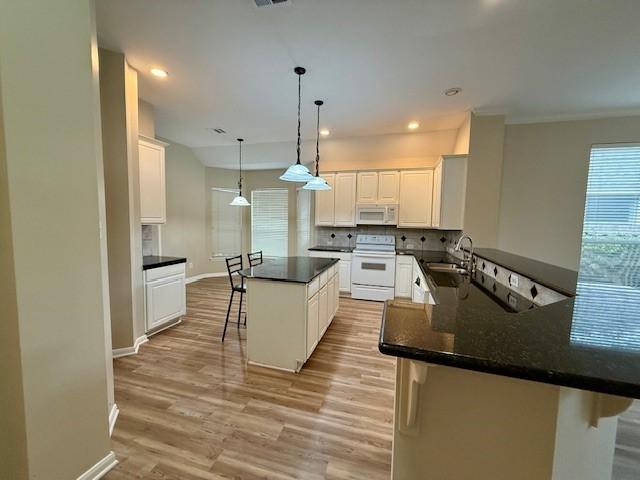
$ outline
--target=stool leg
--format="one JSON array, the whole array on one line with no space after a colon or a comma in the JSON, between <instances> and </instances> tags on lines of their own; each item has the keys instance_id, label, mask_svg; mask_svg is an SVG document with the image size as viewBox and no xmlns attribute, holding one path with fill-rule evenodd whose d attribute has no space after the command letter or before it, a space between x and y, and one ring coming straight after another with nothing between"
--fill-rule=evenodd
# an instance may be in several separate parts
<instances>
[{"instance_id":1,"label":"stool leg","mask_svg":"<svg viewBox=\"0 0 640 480\"><path fill-rule=\"evenodd\" d=\"M242 290L240 293L240 300L238 310L238 315L237 326L239 329L240 323L241 313L243 294Z\"/></svg>"},{"instance_id":2,"label":"stool leg","mask_svg":"<svg viewBox=\"0 0 640 480\"><path fill-rule=\"evenodd\" d=\"M222 342L224 342L225 334L226 336L226 331L230 313L231 308L235 292L233 289L232 292L229 302L225 321L224 330L223 328Z\"/></svg>"}]
</instances>

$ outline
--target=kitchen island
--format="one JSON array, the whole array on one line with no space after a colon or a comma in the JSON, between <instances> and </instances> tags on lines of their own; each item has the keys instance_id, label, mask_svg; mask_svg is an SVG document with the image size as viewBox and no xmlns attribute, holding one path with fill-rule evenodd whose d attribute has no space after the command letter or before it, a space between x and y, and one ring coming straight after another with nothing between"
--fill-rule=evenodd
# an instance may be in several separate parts
<instances>
[{"instance_id":1,"label":"kitchen island","mask_svg":"<svg viewBox=\"0 0 640 480\"><path fill-rule=\"evenodd\" d=\"M299 372L306 361L311 355L333 319L338 307L339 279L337 258L277 257L264 260L262 264L239 271L240 275L246 278L247 298L247 355L248 363L288 371Z\"/></svg>"},{"instance_id":2,"label":"kitchen island","mask_svg":"<svg viewBox=\"0 0 640 480\"><path fill-rule=\"evenodd\" d=\"M595 287L592 274L588 282L580 283L578 273L500 251L477 250L476 271L471 275L447 274L429 269L429 263L456 261L444 252L404 252L416 256L436 304L422 305L396 300L386 303L379 344L380 352L398 357L397 367L392 476L394 480L429 478L465 480L504 479L600 480L610 478L618 414L630 406L631 398L640 398L640 341L637 335L625 335L639 297L631 294L624 297L616 289ZM520 282L532 281L531 294L525 299L498 281L504 268L510 276L517 272ZM539 292L554 287L560 296L545 305L538 304Z\"/></svg>"}]
</instances>

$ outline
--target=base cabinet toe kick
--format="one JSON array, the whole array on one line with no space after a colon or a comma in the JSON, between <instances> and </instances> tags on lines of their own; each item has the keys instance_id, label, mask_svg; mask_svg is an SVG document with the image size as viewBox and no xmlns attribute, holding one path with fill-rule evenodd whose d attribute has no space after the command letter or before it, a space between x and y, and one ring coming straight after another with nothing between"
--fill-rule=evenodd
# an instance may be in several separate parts
<instances>
[{"instance_id":1,"label":"base cabinet toe kick","mask_svg":"<svg viewBox=\"0 0 640 480\"><path fill-rule=\"evenodd\" d=\"M255 278L247 278L247 360L249 364L295 372L299 372L305 363L309 359L333 320L339 306L340 276L338 259L332 262L327 268L307 283L283 281Z\"/></svg>"}]
</instances>

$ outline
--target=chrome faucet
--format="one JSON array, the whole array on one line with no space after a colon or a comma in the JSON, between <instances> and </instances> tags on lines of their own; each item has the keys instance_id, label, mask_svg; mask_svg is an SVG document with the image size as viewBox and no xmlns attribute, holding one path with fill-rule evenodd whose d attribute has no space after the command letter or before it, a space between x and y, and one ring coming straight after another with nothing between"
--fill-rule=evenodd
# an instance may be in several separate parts
<instances>
[{"instance_id":1,"label":"chrome faucet","mask_svg":"<svg viewBox=\"0 0 640 480\"><path fill-rule=\"evenodd\" d=\"M463 265L467 270L471 275L474 269L473 260L473 241L471 237L467 234L463 234L459 239L456 245L454 251L463 251ZM465 250L462 250L461 245L464 239L467 239L469 242L469 255L467 259L465 255Z\"/></svg>"}]
</instances>

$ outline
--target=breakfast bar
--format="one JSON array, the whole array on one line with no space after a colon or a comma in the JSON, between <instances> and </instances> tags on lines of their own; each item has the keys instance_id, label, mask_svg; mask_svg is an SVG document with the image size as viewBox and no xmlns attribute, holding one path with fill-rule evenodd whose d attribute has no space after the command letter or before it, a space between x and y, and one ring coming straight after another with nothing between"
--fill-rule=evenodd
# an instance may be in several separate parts
<instances>
[{"instance_id":1,"label":"breakfast bar","mask_svg":"<svg viewBox=\"0 0 640 480\"><path fill-rule=\"evenodd\" d=\"M285 257L266 259L262 264L240 271L240 275L246 278L247 286L247 363L288 371L298 372L311 355L333 319L338 307L339 279L338 258Z\"/></svg>"}]
</instances>

